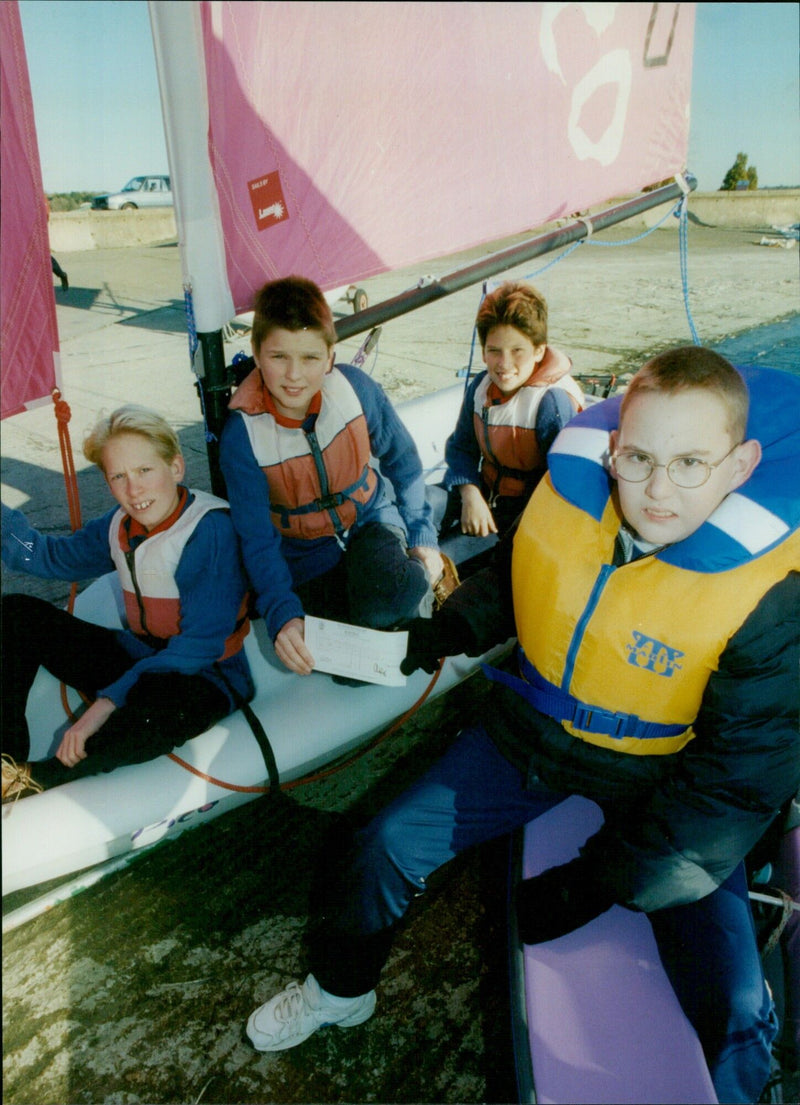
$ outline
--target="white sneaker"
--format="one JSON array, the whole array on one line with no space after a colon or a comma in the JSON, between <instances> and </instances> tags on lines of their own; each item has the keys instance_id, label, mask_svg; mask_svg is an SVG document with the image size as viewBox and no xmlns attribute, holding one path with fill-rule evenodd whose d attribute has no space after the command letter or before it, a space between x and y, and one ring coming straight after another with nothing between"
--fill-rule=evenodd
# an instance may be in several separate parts
<instances>
[{"instance_id":1,"label":"white sneaker","mask_svg":"<svg viewBox=\"0 0 800 1105\"><path fill-rule=\"evenodd\" d=\"M347 1004L327 1002L315 977L310 973L301 987L296 981L290 982L285 989L254 1011L247 1022L247 1034L256 1049L260 1051L275 1051L287 1049L302 1043L319 1028L334 1024L341 1028L359 1025L371 1017L377 1004L374 990L354 998Z\"/></svg>"}]
</instances>

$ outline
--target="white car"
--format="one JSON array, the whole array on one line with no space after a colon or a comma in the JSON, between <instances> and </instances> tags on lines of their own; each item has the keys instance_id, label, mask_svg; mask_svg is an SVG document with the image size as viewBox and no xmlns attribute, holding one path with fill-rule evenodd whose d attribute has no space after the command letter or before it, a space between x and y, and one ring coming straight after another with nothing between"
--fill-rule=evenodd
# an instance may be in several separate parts
<instances>
[{"instance_id":1,"label":"white car","mask_svg":"<svg viewBox=\"0 0 800 1105\"><path fill-rule=\"evenodd\" d=\"M153 174L133 177L118 193L97 195L92 199L91 210L130 210L145 207L174 206L173 195L169 176Z\"/></svg>"}]
</instances>

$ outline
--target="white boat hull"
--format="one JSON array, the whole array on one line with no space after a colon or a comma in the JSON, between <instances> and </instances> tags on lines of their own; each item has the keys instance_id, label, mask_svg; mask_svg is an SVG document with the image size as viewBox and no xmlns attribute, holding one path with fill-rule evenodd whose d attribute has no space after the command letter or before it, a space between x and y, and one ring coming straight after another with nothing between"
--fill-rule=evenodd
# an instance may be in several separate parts
<instances>
[{"instance_id":1,"label":"white boat hull","mask_svg":"<svg viewBox=\"0 0 800 1105\"><path fill-rule=\"evenodd\" d=\"M166 757L76 781L3 807L2 860L2 895L78 871L150 845L209 820L259 796L261 791L234 789L267 787L267 773L262 753L245 717L239 712L178 748L175 753L202 776ZM369 741L418 701L431 677L419 671L402 688L341 686L319 672L303 678L286 670L276 658L262 621L254 622L245 646L257 687L252 705L271 742L282 784L296 780ZM463 391L460 385L403 405L399 410L414 436L430 480L442 461L444 442L455 422ZM67 722L57 681L40 669L29 698L27 715L31 733L31 759L38 760L53 755ZM112 574L92 583L76 600L75 615L112 628L120 625L116 577ZM458 657L448 659L431 695L438 696L473 673L480 660ZM70 691L71 708L79 706L79 697Z\"/></svg>"}]
</instances>

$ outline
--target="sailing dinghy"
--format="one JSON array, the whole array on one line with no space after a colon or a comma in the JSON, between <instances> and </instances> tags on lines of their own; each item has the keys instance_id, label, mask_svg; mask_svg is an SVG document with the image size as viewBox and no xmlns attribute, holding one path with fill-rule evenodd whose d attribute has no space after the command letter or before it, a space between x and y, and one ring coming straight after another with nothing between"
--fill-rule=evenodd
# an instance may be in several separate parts
<instances>
[{"instance_id":1,"label":"sailing dinghy","mask_svg":"<svg viewBox=\"0 0 800 1105\"><path fill-rule=\"evenodd\" d=\"M3 807L2 882L4 895L136 851L198 825L263 794L269 789L268 770L258 741L245 715L240 710L167 756L72 782ZM335 683L329 675L315 672L305 678L292 673L277 660L261 619L253 621L245 645L257 691L251 706L264 729L272 749L281 784L292 783L364 745L408 711L426 694L431 677L419 671L402 686L365 685L355 688ZM431 479L441 474L444 442L457 416L464 389L459 385L406 403L399 409L418 446ZM29 698L27 716L32 740L31 757L35 761L53 754L68 722L60 700L60 684L41 669ZM122 601L115 572L91 584L76 600L75 615L113 629L121 626ZM430 698L442 694L476 671L479 658L448 658L430 691ZM70 708L78 709L81 698L70 691Z\"/></svg>"},{"instance_id":2,"label":"sailing dinghy","mask_svg":"<svg viewBox=\"0 0 800 1105\"><path fill-rule=\"evenodd\" d=\"M693 186L685 176L694 4L289 4L152 0L149 4L176 207L191 357L206 422L212 483L222 493L215 449L232 386L221 337L231 319L252 309L253 294L265 280L297 272L328 290L361 286L371 275L412 265L549 224L557 229L481 265L419 286L338 323L343 339L611 224L580 213L640 192L630 215L685 193ZM183 765L169 757L80 781L18 803L3 831L4 893L154 842L253 798L265 784L265 762L247 723L238 714L179 749ZM58 380L58 347L39 165L17 5L0 4L2 20L4 178L20 182L18 194L3 194L3 414L13 414L49 395ZM584 1100L579 1073L591 1064L611 1071L600 1100L713 1100L700 1051L662 976L656 990L664 1040L675 1039L664 1083L692 1088L656 1097L638 1085L632 1099L620 1093L636 1069L654 1058L632 1034L625 1040L569 1037L569 1001L547 1027L549 1001L557 991L569 994L578 974L593 971L615 989L632 954L653 980L661 969L611 912L602 933L587 927L582 954L543 965L549 985L528 993L519 1061L535 1056L538 1100ZM337 687L325 674L299 678L279 667L258 624L246 642L258 690L254 708L269 735L281 775L287 782L361 744L420 697L428 680L419 672L403 688ZM461 401L459 388L402 409L428 468L433 468ZM40 673L29 707L37 756L51 750L62 715L54 682ZM75 613L105 625L117 624L117 599L108 577L90 586L79 598ZM472 672L477 661L448 659L433 693L442 693ZM560 1073L540 1064L537 1037L557 1042L564 1060Z\"/></svg>"}]
</instances>

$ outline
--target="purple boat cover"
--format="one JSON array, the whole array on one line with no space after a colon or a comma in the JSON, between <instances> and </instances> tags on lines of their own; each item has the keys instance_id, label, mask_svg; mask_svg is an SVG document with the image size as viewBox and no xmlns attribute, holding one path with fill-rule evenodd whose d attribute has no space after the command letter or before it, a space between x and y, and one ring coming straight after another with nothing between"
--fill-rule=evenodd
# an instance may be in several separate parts
<instances>
[{"instance_id":1,"label":"purple boat cover","mask_svg":"<svg viewBox=\"0 0 800 1105\"><path fill-rule=\"evenodd\" d=\"M656 944L647 917L616 906L584 928L555 941L523 948L528 1025L536 1100L541 1103L704 1103L717 1101L697 1036L682 1011L659 960ZM593 802L574 796L525 827L523 878L573 858L583 841L600 827L603 814Z\"/></svg>"}]
</instances>

